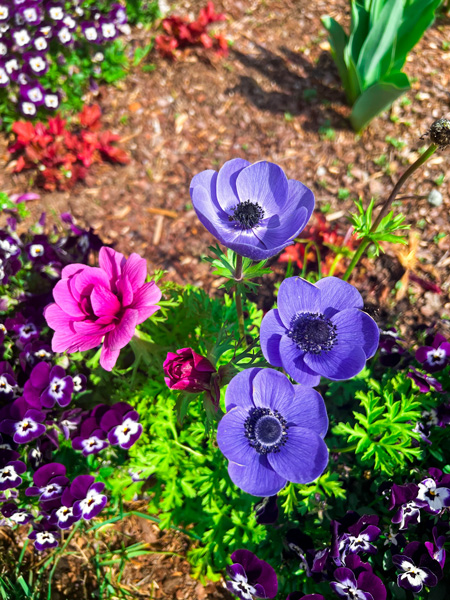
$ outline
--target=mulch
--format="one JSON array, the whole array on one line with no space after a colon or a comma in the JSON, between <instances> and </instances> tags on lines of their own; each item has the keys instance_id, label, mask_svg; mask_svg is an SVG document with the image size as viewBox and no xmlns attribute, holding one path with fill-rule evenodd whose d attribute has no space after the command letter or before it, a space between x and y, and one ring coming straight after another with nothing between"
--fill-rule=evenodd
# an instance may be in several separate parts
<instances>
[{"instance_id":1,"label":"mulch","mask_svg":"<svg viewBox=\"0 0 450 600\"><path fill-rule=\"evenodd\" d=\"M137 252L148 260L150 270L164 269L168 280L200 286L215 294L218 286L202 256L214 240L197 219L189 198L189 181L200 170L220 167L225 161L238 156L253 162L264 158L282 165L289 178L299 179L314 191L318 209L328 207L327 216L346 231L353 199L359 196L367 203L373 196L378 204L386 198L401 173L418 157L418 149L427 143L419 140L436 118L449 117L450 18L439 18L408 58L405 68L413 83L405 101L398 101L359 137L348 126L349 110L319 17L326 14L348 24L348 0L222 0L216 2L216 10L227 13L229 20L216 26L233 42L229 57L222 59L203 51L187 51L174 63L152 54L155 70L149 73L135 67L118 86L101 87L97 95L89 94L85 100L101 104L105 126L118 133L132 160L128 166L96 165L83 183L69 193L45 193L32 207L36 215L43 210L54 217L69 210L81 225L91 225L102 238L124 253ZM450 178L446 177L439 187L435 181L448 172L449 151L440 151L407 183L401 195L406 197L397 208L420 236L414 258L413 238L411 248L386 247L386 253L377 260L364 259L352 279L383 326L396 322L408 339L419 325L439 323L446 333L445 318L450 312L448 293L450 286ZM221 587L206 591L189 577L187 562L147 557L134 574L127 570L129 580L147 577L157 583L154 598L221 598ZM28 174L13 175L8 165L7 138L0 136L0 189L9 193L28 190ZM401 292L396 286L409 266L422 278L440 285L440 295L410 280ZM130 53L148 40L149 33L135 28L128 39ZM195 16L205 1L178 2L179 13ZM442 192L443 203L438 207L431 206L426 197L433 188ZM285 268L273 261L277 278L281 278ZM342 201L338 197L341 189L349 190L349 197ZM169 545L183 542L164 533ZM166 580L185 582L169 589ZM269 302L265 294L261 302L266 309Z\"/></svg>"}]
</instances>

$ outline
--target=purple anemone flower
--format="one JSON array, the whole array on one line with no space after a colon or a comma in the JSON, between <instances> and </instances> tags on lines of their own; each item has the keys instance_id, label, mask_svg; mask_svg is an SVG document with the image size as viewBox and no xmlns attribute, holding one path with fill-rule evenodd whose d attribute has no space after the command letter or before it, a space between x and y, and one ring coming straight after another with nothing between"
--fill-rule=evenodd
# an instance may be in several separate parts
<instances>
[{"instance_id":1,"label":"purple anemone flower","mask_svg":"<svg viewBox=\"0 0 450 600\"><path fill-rule=\"evenodd\" d=\"M16 459L20 456L18 452L7 450L0 450L0 492L18 487L22 482L20 475L26 472L26 465L21 461Z\"/></svg>"},{"instance_id":2,"label":"purple anemone flower","mask_svg":"<svg viewBox=\"0 0 450 600\"><path fill-rule=\"evenodd\" d=\"M243 159L238 158L226 162L218 173L213 170L206 170L194 176L190 185L190 192L194 208L201 223L225 246L244 256L257 261L272 257L291 244L307 224L314 207L314 196L311 190L297 180L288 180L282 169L276 164L263 161L253 164Z\"/></svg>"},{"instance_id":3,"label":"purple anemone flower","mask_svg":"<svg viewBox=\"0 0 450 600\"><path fill-rule=\"evenodd\" d=\"M363 301L359 292L350 284L334 277L327 277L320 280L314 285L299 277L291 277L283 281L279 289L277 304L278 308L269 311L262 320L260 335L262 353L271 365L283 368L296 382L310 386L319 385L321 375L331 380L343 380L352 378L364 368L367 360L375 354L379 339L379 330L374 320L362 311Z\"/></svg>"},{"instance_id":4,"label":"purple anemone flower","mask_svg":"<svg viewBox=\"0 0 450 600\"><path fill-rule=\"evenodd\" d=\"M399 555L395 555L391 558L393 563L400 571L397 581L398 586L416 593L420 593L424 586L430 587L434 587L442 577L442 570L438 561L430 557L424 545L418 542L411 542L405 548L403 554Z\"/></svg>"},{"instance_id":5,"label":"purple anemone flower","mask_svg":"<svg viewBox=\"0 0 450 600\"><path fill-rule=\"evenodd\" d=\"M236 551L231 555L232 565L227 567L227 574L232 580L227 582L227 589L242 600L252 600L255 598L274 598L278 590L278 583L276 574L273 568L266 562L260 559L253 553L245 549L241 549Z\"/></svg>"},{"instance_id":6,"label":"purple anemone flower","mask_svg":"<svg viewBox=\"0 0 450 600\"><path fill-rule=\"evenodd\" d=\"M108 434L108 440L111 445L118 445L124 449L129 449L138 440L142 433L143 429L142 425L138 423L139 415L130 405L124 402L116 403L110 410L105 413L101 419L100 426Z\"/></svg>"},{"instance_id":7,"label":"purple anemone flower","mask_svg":"<svg viewBox=\"0 0 450 600\"><path fill-rule=\"evenodd\" d=\"M314 390L297 385L293 386L285 375L272 369L250 368L236 375L228 386L225 400L227 412L218 425L217 440L220 449L229 461L228 471L233 482L247 493L262 497L274 495L290 481L297 483L308 483L318 478L326 468L328 461L328 449L323 439L328 429L328 419L324 402L319 393Z\"/></svg>"},{"instance_id":8,"label":"purple anemone flower","mask_svg":"<svg viewBox=\"0 0 450 600\"><path fill-rule=\"evenodd\" d=\"M39 437L45 432L46 428L43 422L45 418L44 413L30 406L24 398L20 397L2 409L0 416L4 418L0 420L0 431L11 436L16 444L22 444L27 443Z\"/></svg>"},{"instance_id":9,"label":"purple anemone flower","mask_svg":"<svg viewBox=\"0 0 450 600\"><path fill-rule=\"evenodd\" d=\"M26 496L39 496L40 502L44 502L60 498L69 483L69 480L66 476L66 470L65 466L59 463L50 463L41 467L34 473L33 478L34 486L27 488L25 492Z\"/></svg>"},{"instance_id":10,"label":"purple anemone flower","mask_svg":"<svg viewBox=\"0 0 450 600\"><path fill-rule=\"evenodd\" d=\"M83 455L87 456L90 454L97 454L109 445L106 439L106 434L104 430L100 428L98 421L95 417L89 417L81 423L81 425L78 436L75 437L72 441L72 447L76 450L82 451Z\"/></svg>"},{"instance_id":11,"label":"purple anemone flower","mask_svg":"<svg viewBox=\"0 0 450 600\"><path fill-rule=\"evenodd\" d=\"M342 567L337 568L334 572L334 577L335 581L330 582L330 586L338 596L347 600L386 600L386 589L381 579L374 574L369 564L356 560L355 563L356 568Z\"/></svg>"},{"instance_id":12,"label":"purple anemone flower","mask_svg":"<svg viewBox=\"0 0 450 600\"><path fill-rule=\"evenodd\" d=\"M422 367L429 373L437 372L443 370L450 361L450 344L443 335L438 333L435 336L430 346L422 346L417 349L415 356L417 361L420 362Z\"/></svg>"},{"instance_id":13,"label":"purple anemone flower","mask_svg":"<svg viewBox=\"0 0 450 600\"><path fill-rule=\"evenodd\" d=\"M90 475L80 475L74 479L69 489L67 489L63 495L62 501L63 505L72 505L72 497L73 499L73 516L89 520L98 515L107 503L107 496L101 493L105 487L104 483L96 482L94 477Z\"/></svg>"}]
</instances>

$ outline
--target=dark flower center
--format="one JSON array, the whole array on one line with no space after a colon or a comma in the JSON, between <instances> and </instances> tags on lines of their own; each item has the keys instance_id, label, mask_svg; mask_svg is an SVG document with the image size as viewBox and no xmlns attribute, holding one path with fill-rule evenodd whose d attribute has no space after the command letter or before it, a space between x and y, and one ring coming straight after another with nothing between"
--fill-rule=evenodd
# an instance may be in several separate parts
<instances>
[{"instance_id":1,"label":"dark flower center","mask_svg":"<svg viewBox=\"0 0 450 600\"><path fill-rule=\"evenodd\" d=\"M315 354L329 351L335 344L337 335L336 330L336 326L326 317L320 313L299 312L293 318L287 334L301 350Z\"/></svg>"},{"instance_id":2,"label":"dark flower center","mask_svg":"<svg viewBox=\"0 0 450 600\"><path fill-rule=\"evenodd\" d=\"M229 216L229 221L237 221L243 229L247 230L256 226L264 217L264 210L258 203L247 200L248 201L240 202L234 209L233 215Z\"/></svg>"},{"instance_id":3,"label":"dark flower center","mask_svg":"<svg viewBox=\"0 0 450 600\"><path fill-rule=\"evenodd\" d=\"M244 424L245 434L249 441L250 446L254 448L260 454L266 454L274 452L279 452L281 447L285 444L288 438L287 433L288 426L286 420L282 417L278 411L274 411L268 408L253 408L249 411L249 415Z\"/></svg>"}]
</instances>

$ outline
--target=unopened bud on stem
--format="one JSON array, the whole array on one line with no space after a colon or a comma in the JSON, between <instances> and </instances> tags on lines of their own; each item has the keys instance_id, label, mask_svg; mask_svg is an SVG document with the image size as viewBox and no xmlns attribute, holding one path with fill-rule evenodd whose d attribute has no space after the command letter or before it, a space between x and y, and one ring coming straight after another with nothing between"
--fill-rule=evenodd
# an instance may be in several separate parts
<instances>
[{"instance_id":1,"label":"unopened bud on stem","mask_svg":"<svg viewBox=\"0 0 450 600\"><path fill-rule=\"evenodd\" d=\"M429 130L423 137L428 136L433 144L437 145L440 149L444 149L450 145L450 120L448 119L442 118L435 121L431 126Z\"/></svg>"}]
</instances>

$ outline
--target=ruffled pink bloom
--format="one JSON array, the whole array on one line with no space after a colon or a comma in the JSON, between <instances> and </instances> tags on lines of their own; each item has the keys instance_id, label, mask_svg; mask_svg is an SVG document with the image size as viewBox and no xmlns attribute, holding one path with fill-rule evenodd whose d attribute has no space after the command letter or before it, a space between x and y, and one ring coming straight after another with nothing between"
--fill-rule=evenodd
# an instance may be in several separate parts
<instances>
[{"instance_id":1,"label":"ruffled pink bloom","mask_svg":"<svg viewBox=\"0 0 450 600\"><path fill-rule=\"evenodd\" d=\"M134 334L136 326L146 320L160 307L155 304L161 299L161 291L154 282L146 283L147 267L145 259L134 253L127 260L122 254L107 247L101 247L99 255L99 268L80 264L71 264L62 269L62 278L53 289L53 297L56 302L47 306L44 313L48 325L55 331L52 341L53 352L72 352L89 350L103 343L100 359L101 366L110 372L116 363L121 349L129 343Z\"/></svg>"}]
</instances>

